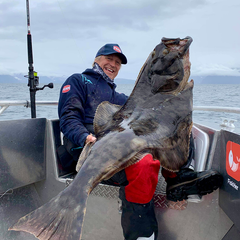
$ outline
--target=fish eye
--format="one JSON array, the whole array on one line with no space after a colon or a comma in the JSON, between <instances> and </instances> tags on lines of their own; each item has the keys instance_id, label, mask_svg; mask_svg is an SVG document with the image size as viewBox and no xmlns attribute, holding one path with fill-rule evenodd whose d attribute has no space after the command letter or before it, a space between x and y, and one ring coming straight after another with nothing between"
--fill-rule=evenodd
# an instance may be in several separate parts
<instances>
[{"instance_id":1,"label":"fish eye","mask_svg":"<svg viewBox=\"0 0 240 240\"><path fill-rule=\"evenodd\" d=\"M163 51L163 54L164 56L168 54L169 52L169 51L166 47Z\"/></svg>"},{"instance_id":2,"label":"fish eye","mask_svg":"<svg viewBox=\"0 0 240 240\"><path fill-rule=\"evenodd\" d=\"M152 59L154 57L156 53L155 51L156 50L152 51Z\"/></svg>"}]
</instances>

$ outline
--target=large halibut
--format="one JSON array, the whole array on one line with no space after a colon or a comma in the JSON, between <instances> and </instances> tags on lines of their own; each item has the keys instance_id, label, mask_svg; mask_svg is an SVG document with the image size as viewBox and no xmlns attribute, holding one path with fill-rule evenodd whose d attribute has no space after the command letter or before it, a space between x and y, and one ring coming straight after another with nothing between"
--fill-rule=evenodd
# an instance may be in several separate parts
<instances>
[{"instance_id":1,"label":"large halibut","mask_svg":"<svg viewBox=\"0 0 240 240\"><path fill-rule=\"evenodd\" d=\"M138 161L144 154L151 153L154 159L158 159L163 167L176 172L187 160L190 136L192 125L192 97L193 81L187 82L190 74L189 49L192 40L189 36L183 39L178 38L174 39L163 38L161 43L151 52L140 72L132 92L125 105L119 106L104 102L98 106L94 120L94 128L97 141L91 146L86 146L80 158L80 162L78 166L79 171L74 180L68 187L43 206L21 218L10 230L25 231L33 234L38 238L44 240L74 240L81 239L82 228L86 209L88 195L99 182L112 176L117 172Z\"/></svg>"}]
</instances>

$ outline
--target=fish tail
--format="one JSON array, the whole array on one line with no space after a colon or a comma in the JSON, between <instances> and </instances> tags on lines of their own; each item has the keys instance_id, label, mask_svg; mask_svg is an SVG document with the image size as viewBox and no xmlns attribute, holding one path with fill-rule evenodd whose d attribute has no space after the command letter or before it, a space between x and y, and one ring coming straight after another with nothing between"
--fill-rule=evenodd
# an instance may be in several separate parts
<instances>
[{"instance_id":1,"label":"fish tail","mask_svg":"<svg viewBox=\"0 0 240 240\"><path fill-rule=\"evenodd\" d=\"M16 224L8 229L15 231L23 231L28 232L32 234L37 238L41 240L74 240L81 239L81 235L86 208L88 193L85 192L84 197L82 194L80 202L77 202L72 199L69 202L69 196L64 196L67 194L60 194L41 207L21 218L19 220Z\"/></svg>"}]
</instances>

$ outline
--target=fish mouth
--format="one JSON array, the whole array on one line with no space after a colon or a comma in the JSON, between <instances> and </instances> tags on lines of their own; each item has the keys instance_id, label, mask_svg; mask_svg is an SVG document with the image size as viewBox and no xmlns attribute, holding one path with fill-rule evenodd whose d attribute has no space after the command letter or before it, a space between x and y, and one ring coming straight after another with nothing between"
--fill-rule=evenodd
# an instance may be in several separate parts
<instances>
[{"instance_id":1,"label":"fish mouth","mask_svg":"<svg viewBox=\"0 0 240 240\"><path fill-rule=\"evenodd\" d=\"M193 41L191 37L187 37L183 39L177 38L162 38L162 42L155 48L151 55L150 64L150 68L148 76L149 82L152 86L152 91L155 95L157 92L166 93L172 93L176 94L184 88L187 83L188 79L190 75L190 68L191 64L189 60L189 47Z\"/></svg>"},{"instance_id":2,"label":"fish mouth","mask_svg":"<svg viewBox=\"0 0 240 240\"><path fill-rule=\"evenodd\" d=\"M172 52L177 52L179 53L179 57L182 58L188 51L189 53L189 48L193 40L191 37L188 36L183 39L177 38L162 38L162 43Z\"/></svg>"}]
</instances>

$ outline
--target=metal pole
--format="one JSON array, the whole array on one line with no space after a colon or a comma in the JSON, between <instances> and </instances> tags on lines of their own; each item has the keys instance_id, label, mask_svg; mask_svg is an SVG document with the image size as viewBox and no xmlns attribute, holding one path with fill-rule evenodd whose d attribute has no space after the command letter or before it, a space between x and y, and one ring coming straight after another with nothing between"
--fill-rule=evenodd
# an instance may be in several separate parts
<instances>
[{"instance_id":1,"label":"metal pole","mask_svg":"<svg viewBox=\"0 0 240 240\"><path fill-rule=\"evenodd\" d=\"M28 58L29 69L28 78L28 85L30 88L30 92L31 110L31 116L32 118L36 118L36 106L35 102L36 88L34 74L33 60L32 43L32 39L30 29L30 17L29 6L29 2L30 1L26 0L27 18L27 28L28 32L27 37Z\"/></svg>"}]
</instances>

